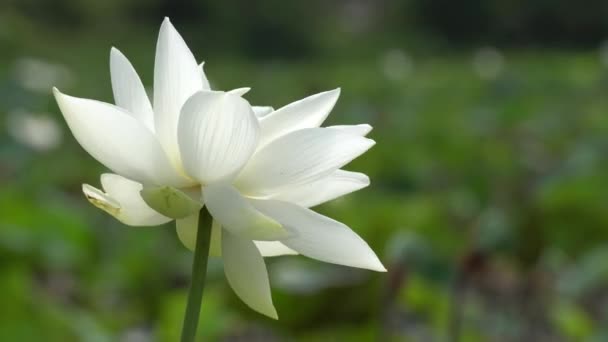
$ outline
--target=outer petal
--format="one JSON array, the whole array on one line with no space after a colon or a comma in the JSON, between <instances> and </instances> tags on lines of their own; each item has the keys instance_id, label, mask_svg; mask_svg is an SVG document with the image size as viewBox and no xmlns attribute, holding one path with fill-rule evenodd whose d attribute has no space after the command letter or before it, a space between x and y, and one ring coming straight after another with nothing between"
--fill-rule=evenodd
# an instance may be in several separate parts
<instances>
[{"instance_id":1,"label":"outer petal","mask_svg":"<svg viewBox=\"0 0 608 342\"><path fill-rule=\"evenodd\" d=\"M201 91L190 98L183 107L179 125L179 143L184 167L187 173L204 184L227 180L231 180L238 173L248 160L254 151L258 140L259 130L258 122L247 101L236 95L222 92Z\"/></svg>"},{"instance_id":2,"label":"outer petal","mask_svg":"<svg viewBox=\"0 0 608 342\"><path fill-rule=\"evenodd\" d=\"M265 117L267 115L273 112L274 110L274 108L269 106L253 106L252 108L256 116L259 118Z\"/></svg>"},{"instance_id":3,"label":"outer petal","mask_svg":"<svg viewBox=\"0 0 608 342\"><path fill-rule=\"evenodd\" d=\"M286 255L296 255L299 253L294 250L286 246L282 243L278 241L253 241L263 257L270 257Z\"/></svg>"},{"instance_id":4,"label":"outer petal","mask_svg":"<svg viewBox=\"0 0 608 342\"><path fill-rule=\"evenodd\" d=\"M237 187L243 192L253 196L262 196L271 195L284 191L289 187L297 186L317 180L329 175L355 158L366 151L376 143L372 140L335 129L311 128L297 131L277 139L257 152L241 173L236 182Z\"/></svg>"},{"instance_id":5,"label":"outer petal","mask_svg":"<svg viewBox=\"0 0 608 342\"><path fill-rule=\"evenodd\" d=\"M286 189L285 191L272 196L272 198L296 204L303 207L312 207L324 203L366 187L370 184L369 177L363 173L353 172L342 170L336 170L330 175L319 180Z\"/></svg>"},{"instance_id":6,"label":"outer petal","mask_svg":"<svg viewBox=\"0 0 608 342\"><path fill-rule=\"evenodd\" d=\"M196 213L184 218L176 220L176 231L179 239L185 247L192 251L194 251L196 245L196 241L198 226L199 212Z\"/></svg>"},{"instance_id":7,"label":"outer petal","mask_svg":"<svg viewBox=\"0 0 608 342\"><path fill-rule=\"evenodd\" d=\"M371 133L372 128L373 127L368 124L361 124L357 125L341 125L329 126L325 128L331 129L335 129L340 130L344 132L361 136L366 136L370 131Z\"/></svg>"},{"instance_id":8,"label":"outer petal","mask_svg":"<svg viewBox=\"0 0 608 342\"><path fill-rule=\"evenodd\" d=\"M302 207L286 202L270 200L254 200L252 202L256 208L281 222L294 235L286 239L281 240L282 243L306 256L326 262L384 272L386 270L368 244L349 228L341 223Z\"/></svg>"},{"instance_id":9,"label":"outer petal","mask_svg":"<svg viewBox=\"0 0 608 342\"><path fill-rule=\"evenodd\" d=\"M267 115L260 119L260 123L262 131L262 136L260 142L260 147L288 133L296 131L305 128L319 127L327 117L333 108L340 94L340 88L333 90L313 95L285 106Z\"/></svg>"},{"instance_id":10,"label":"outer petal","mask_svg":"<svg viewBox=\"0 0 608 342\"><path fill-rule=\"evenodd\" d=\"M199 212L183 219L176 220L176 230L178 237L184 246L190 250L194 251L197 239ZM221 256L221 231L222 229L219 223L215 220L213 220L211 236L210 249L209 254L212 256Z\"/></svg>"},{"instance_id":11,"label":"outer petal","mask_svg":"<svg viewBox=\"0 0 608 342\"><path fill-rule=\"evenodd\" d=\"M125 109L140 121L144 123L146 127L152 131L155 130L154 125L153 110L143 85L136 71L126 57L116 48L112 48L110 55L110 67L112 86L115 102L120 107Z\"/></svg>"},{"instance_id":12,"label":"outer petal","mask_svg":"<svg viewBox=\"0 0 608 342\"><path fill-rule=\"evenodd\" d=\"M221 248L221 242L222 232L223 230L220 223L218 221L214 220L213 219L212 228L210 246L210 250L209 252L211 256L219 257L222 255Z\"/></svg>"},{"instance_id":13,"label":"outer petal","mask_svg":"<svg viewBox=\"0 0 608 342\"><path fill-rule=\"evenodd\" d=\"M230 185L209 185L203 189L203 197L207 208L215 220L219 221L225 229L230 231L235 235L254 240L277 240L289 236L280 224L271 218L261 213L257 210Z\"/></svg>"},{"instance_id":14,"label":"outer petal","mask_svg":"<svg viewBox=\"0 0 608 342\"><path fill-rule=\"evenodd\" d=\"M139 195L142 185L115 174L102 174L101 181L105 193L98 189L86 184L83 185L83 191L90 202L99 208L107 212L125 224L132 226L153 226L166 223L172 220L160 214L148 207Z\"/></svg>"},{"instance_id":15,"label":"outer petal","mask_svg":"<svg viewBox=\"0 0 608 342\"><path fill-rule=\"evenodd\" d=\"M179 116L182 106L189 97L196 92L203 89L203 85L200 70L193 55L182 38L166 17L161 26L156 49L154 77L154 108L156 132L162 145L175 165L180 165L180 158L177 140L177 129Z\"/></svg>"},{"instance_id":16,"label":"outer petal","mask_svg":"<svg viewBox=\"0 0 608 342\"><path fill-rule=\"evenodd\" d=\"M166 216L176 219L182 219L190 216L200 211L203 205L200 200L200 195L194 198L190 196L190 194L170 186L148 186L143 188L140 192L141 197L149 207Z\"/></svg>"},{"instance_id":17,"label":"outer petal","mask_svg":"<svg viewBox=\"0 0 608 342\"><path fill-rule=\"evenodd\" d=\"M82 184L82 190L87 200L100 209L104 210L104 211L120 220L119 216L121 207L119 203L113 198L106 193L101 190L94 187L88 184Z\"/></svg>"},{"instance_id":18,"label":"outer petal","mask_svg":"<svg viewBox=\"0 0 608 342\"><path fill-rule=\"evenodd\" d=\"M140 122L119 107L98 101L78 98L62 94L55 87L54 94L63 115L75 138L86 151L97 160L116 173L133 180L148 184L163 184L177 186L189 185L191 181L179 175L171 165L154 134Z\"/></svg>"},{"instance_id":19,"label":"outer petal","mask_svg":"<svg viewBox=\"0 0 608 342\"><path fill-rule=\"evenodd\" d=\"M271 293L267 270L262 256L256 247L253 241L235 236L225 230L222 234L222 249L225 274L229 283L239 298L252 309L263 314L275 319L279 318L272 302Z\"/></svg>"},{"instance_id":20,"label":"outer petal","mask_svg":"<svg viewBox=\"0 0 608 342\"><path fill-rule=\"evenodd\" d=\"M204 66L205 62L203 62L199 64L200 75L202 84L202 89L205 90L209 90L211 89L210 84L206 75L204 71Z\"/></svg>"}]
</instances>

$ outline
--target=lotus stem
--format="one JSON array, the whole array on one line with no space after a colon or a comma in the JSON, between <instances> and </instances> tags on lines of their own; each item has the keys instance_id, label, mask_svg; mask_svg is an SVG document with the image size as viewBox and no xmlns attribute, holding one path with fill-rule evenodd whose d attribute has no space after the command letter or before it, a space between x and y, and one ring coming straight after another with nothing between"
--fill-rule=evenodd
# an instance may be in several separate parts
<instances>
[{"instance_id":1,"label":"lotus stem","mask_svg":"<svg viewBox=\"0 0 608 342\"><path fill-rule=\"evenodd\" d=\"M192 268L192 281L188 296L187 304L181 338L181 342L191 342L195 341L200 312L205 284L210 243L212 222L212 218L206 208L200 209L196 242L194 253L194 258Z\"/></svg>"}]
</instances>

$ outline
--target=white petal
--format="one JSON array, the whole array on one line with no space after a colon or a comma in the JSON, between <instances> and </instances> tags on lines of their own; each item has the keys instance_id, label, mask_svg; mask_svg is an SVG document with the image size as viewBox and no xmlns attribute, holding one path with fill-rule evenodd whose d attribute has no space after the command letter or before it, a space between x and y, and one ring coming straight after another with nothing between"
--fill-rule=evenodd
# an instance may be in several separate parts
<instances>
[{"instance_id":1,"label":"white petal","mask_svg":"<svg viewBox=\"0 0 608 342\"><path fill-rule=\"evenodd\" d=\"M161 26L156 49L154 76L154 108L156 133L161 143L174 165L180 165L180 158L177 140L177 127L181 108L187 99L196 92L203 89L203 85L200 70L193 55L182 38L166 17Z\"/></svg>"},{"instance_id":2,"label":"white petal","mask_svg":"<svg viewBox=\"0 0 608 342\"><path fill-rule=\"evenodd\" d=\"M184 168L188 174L205 184L232 179L241 169L255 150L259 132L259 126L256 118L247 102L239 96L222 92L201 91L190 98L183 107L179 125L179 142Z\"/></svg>"},{"instance_id":3,"label":"white petal","mask_svg":"<svg viewBox=\"0 0 608 342\"><path fill-rule=\"evenodd\" d=\"M240 88L234 89L230 91L228 91L229 94L233 94L238 96L242 96L249 92L252 89L249 87L244 87Z\"/></svg>"},{"instance_id":4,"label":"white petal","mask_svg":"<svg viewBox=\"0 0 608 342\"><path fill-rule=\"evenodd\" d=\"M90 202L99 208L107 212L125 224L132 226L153 226L163 224L172 220L160 214L148 207L139 195L139 191L143 188L141 184L127 179L115 174L103 174L101 177L101 182L105 193L98 189L86 184L83 185L83 191Z\"/></svg>"},{"instance_id":5,"label":"white petal","mask_svg":"<svg viewBox=\"0 0 608 342\"><path fill-rule=\"evenodd\" d=\"M207 185L203 190L204 202L214 219L220 222L223 228L230 231L235 235L254 240L276 240L286 237L287 233L279 223L258 211L230 185L218 185Z\"/></svg>"},{"instance_id":6,"label":"white petal","mask_svg":"<svg viewBox=\"0 0 608 342\"><path fill-rule=\"evenodd\" d=\"M193 198L191 195L179 189L168 186L145 186L140 192L141 197L149 207L166 216L176 219L180 219L188 217L199 211L202 208L203 204L200 199L200 195Z\"/></svg>"},{"instance_id":7,"label":"white petal","mask_svg":"<svg viewBox=\"0 0 608 342\"><path fill-rule=\"evenodd\" d=\"M202 90L209 90L211 89L210 84L206 75L204 71L204 66L205 62L201 62L199 66L200 74L202 85Z\"/></svg>"},{"instance_id":8,"label":"white petal","mask_svg":"<svg viewBox=\"0 0 608 342\"><path fill-rule=\"evenodd\" d=\"M372 126L368 124L361 124L357 125L341 125L329 126L325 128L333 129L337 129L347 133L353 134L361 136L366 136L372 130Z\"/></svg>"},{"instance_id":9,"label":"white petal","mask_svg":"<svg viewBox=\"0 0 608 342\"><path fill-rule=\"evenodd\" d=\"M115 102L118 106L125 109L140 121L144 123L147 128L154 132L154 125L153 110L143 85L137 73L129 61L118 49L112 47L110 55L110 66L112 86Z\"/></svg>"},{"instance_id":10,"label":"white petal","mask_svg":"<svg viewBox=\"0 0 608 342\"><path fill-rule=\"evenodd\" d=\"M337 170L328 176L318 180L298 186L288 188L284 191L273 196L271 198L296 204L303 207L312 207L324 203L366 187L370 184L369 177L362 173L353 172L342 170Z\"/></svg>"},{"instance_id":11,"label":"white petal","mask_svg":"<svg viewBox=\"0 0 608 342\"><path fill-rule=\"evenodd\" d=\"M286 134L305 128L310 128L319 127L327 117L333 108L340 94L340 88L333 90L313 95L285 106L267 115L260 119L260 124L262 132L262 136L260 142L260 147Z\"/></svg>"},{"instance_id":12,"label":"white petal","mask_svg":"<svg viewBox=\"0 0 608 342\"><path fill-rule=\"evenodd\" d=\"M271 291L266 267L262 256L256 247L253 241L235 236L227 231L222 231L222 247L225 275L230 285L239 298L252 309L258 312L275 319L279 318L272 302Z\"/></svg>"},{"instance_id":13,"label":"white petal","mask_svg":"<svg viewBox=\"0 0 608 342\"><path fill-rule=\"evenodd\" d=\"M341 223L302 207L286 202L270 200L251 200L255 207L282 223L294 235L280 241L285 245L297 251L303 255L326 262L348 266L384 272L386 270L368 244L347 226Z\"/></svg>"},{"instance_id":14,"label":"white petal","mask_svg":"<svg viewBox=\"0 0 608 342\"><path fill-rule=\"evenodd\" d=\"M270 257L286 255L297 255L298 253L294 250L286 246L278 241L253 241L263 257Z\"/></svg>"},{"instance_id":15,"label":"white petal","mask_svg":"<svg viewBox=\"0 0 608 342\"><path fill-rule=\"evenodd\" d=\"M176 231L179 239L185 247L192 251L195 249L198 227L199 212L185 218L176 220ZM220 225L217 221L213 220L212 227L209 255L212 256L221 256L221 231L222 229Z\"/></svg>"},{"instance_id":16,"label":"white petal","mask_svg":"<svg viewBox=\"0 0 608 342\"><path fill-rule=\"evenodd\" d=\"M218 257L222 255L221 248L221 243L222 229L221 225L217 220L213 220L212 227L210 246L210 249L209 254L212 256Z\"/></svg>"},{"instance_id":17,"label":"white petal","mask_svg":"<svg viewBox=\"0 0 608 342\"><path fill-rule=\"evenodd\" d=\"M335 129L317 128L310 128L297 131L277 139L256 153L240 174L236 182L237 187L246 194L253 196L260 196L271 195L284 191L289 187L302 185L322 178L329 175L369 149L376 142L372 140Z\"/></svg>"},{"instance_id":18,"label":"white petal","mask_svg":"<svg viewBox=\"0 0 608 342\"><path fill-rule=\"evenodd\" d=\"M135 118L117 106L97 101L73 97L60 93L55 87L54 94L63 115L75 138L89 154L114 172L132 180L147 184L161 184L177 186L191 185L192 181L181 176L174 170L154 134Z\"/></svg>"},{"instance_id":19,"label":"white petal","mask_svg":"<svg viewBox=\"0 0 608 342\"><path fill-rule=\"evenodd\" d=\"M179 239L185 247L192 251L195 250L198 227L199 212L197 212L185 218L176 220L176 231Z\"/></svg>"},{"instance_id":20,"label":"white petal","mask_svg":"<svg viewBox=\"0 0 608 342\"><path fill-rule=\"evenodd\" d=\"M85 196L92 204L108 213L116 218L118 216L121 208L119 203L113 198L101 190L94 187L88 184L82 184L82 190Z\"/></svg>"},{"instance_id":21,"label":"white petal","mask_svg":"<svg viewBox=\"0 0 608 342\"><path fill-rule=\"evenodd\" d=\"M253 106L252 109L257 117L260 118L264 117L274 111L274 108L269 106Z\"/></svg>"}]
</instances>

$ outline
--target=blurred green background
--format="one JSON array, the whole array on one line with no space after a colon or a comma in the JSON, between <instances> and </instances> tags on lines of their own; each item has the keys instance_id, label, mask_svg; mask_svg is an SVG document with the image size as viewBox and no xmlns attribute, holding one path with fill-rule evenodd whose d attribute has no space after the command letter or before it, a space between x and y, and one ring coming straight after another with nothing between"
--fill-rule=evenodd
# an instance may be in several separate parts
<instances>
[{"instance_id":1,"label":"blurred green background","mask_svg":"<svg viewBox=\"0 0 608 342\"><path fill-rule=\"evenodd\" d=\"M207 73L215 89L253 87L247 97L253 104L279 106L320 91L342 86L342 95L327 124L372 123L377 146L346 168L364 172L372 178L372 186L316 209L351 226L374 248L390 272L381 274L331 265L293 256L267 259L279 321L269 320L249 310L237 299L225 281L220 260L211 260L199 335L204 341L608 341L608 43L608 6L607 2L472 0L215 1L125 0L3 0L0 4L0 341L177 341L181 326L192 255L178 242L173 227L127 228L88 203L80 192L81 183L96 184L104 168L85 153L72 138L49 91L53 85L74 96L112 101L108 61L111 45L127 54L147 86L151 86L156 38L163 16L169 16L199 60L205 60Z\"/></svg>"}]
</instances>

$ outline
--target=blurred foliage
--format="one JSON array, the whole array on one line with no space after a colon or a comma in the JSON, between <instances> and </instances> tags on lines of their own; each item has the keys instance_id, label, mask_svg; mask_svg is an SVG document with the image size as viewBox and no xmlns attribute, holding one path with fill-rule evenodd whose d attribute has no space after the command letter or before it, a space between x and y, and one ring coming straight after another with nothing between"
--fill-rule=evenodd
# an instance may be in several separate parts
<instances>
[{"instance_id":1,"label":"blurred foliage","mask_svg":"<svg viewBox=\"0 0 608 342\"><path fill-rule=\"evenodd\" d=\"M279 106L313 93L340 86L343 94L327 124L371 123L377 146L347 168L368 173L373 184L367 189L319 207L319 211L352 226L378 253L390 272L381 274L324 264L299 257L268 258L274 298L281 320L276 323L252 312L236 298L224 280L220 259L211 262L200 328L200 340L321 341L435 341L460 336L463 341L605 341L608 337L608 86L608 52L597 47L584 51L516 47L504 50L491 47L467 48L481 41L501 42L517 36L502 28L512 17L537 18L535 13L575 24L556 24L553 35L573 27L582 35L561 37L567 45L598 44L604 32L603 2L566 5L565 1L522 4L504 1L451 3L406 1L262 2L116 1L6 1L0 4L0 301L0 341L175 341L180 331L192 255L177 242L173 227L127 228L88 204L79 190L82 183L96 184L104 169L76 145L49 92L53 85L70 94L111 101L108 56L110 46L117 46L130 58L147 86L151 86L155 37L163 15L170 15L198 58L205 58L208 75L216 89L252 86L247 97L253 104ZM521 20L516 29L527 33L521 43L538 38L541 45L556 42L542 33L547 27L532 19ZM458 48L437 48L438 41L453 39ZM585 26L578 25L583 12L592 14ZM60 140L47 138L52 130L59 131ZM454 32L452 19L466 25Z\"/></svg>"}]
</instances>

